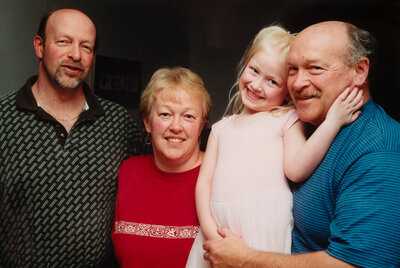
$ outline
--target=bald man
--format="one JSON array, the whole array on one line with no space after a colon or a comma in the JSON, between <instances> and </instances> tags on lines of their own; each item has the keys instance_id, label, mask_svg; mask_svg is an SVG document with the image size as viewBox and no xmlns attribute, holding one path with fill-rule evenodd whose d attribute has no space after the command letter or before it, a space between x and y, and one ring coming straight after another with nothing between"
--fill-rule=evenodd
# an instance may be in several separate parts
<instances>
[{"instance_id":1,"label":"bald man","mask_svg":"<svg viewBox=\"0 0 400 268\"><path fill-rule=\"evenodd\" d=\"M342 129L331 146L324 160L307 181L293 186L294 204L294 221L295 225L292 236L292 255L258 251L248 248L240 238L227 229L218 230L223 238L217 241L206 241L204 245L206 259L212 262L214 267L400 267L400 204L399 200L400 186L400 124L385 113L382 108L372 101L367 81L373 44L373 38L369 33L350 24L336 21L330 21L312 25L301 32L295 37L288 55L288 88L296 107L300 119L317 127L324 119L329 108L337 96L347 87L363 89L364 95L364 104L359 118L352 124Z\"/></svg>"},{"instance_id":2,"label":"bald man","mask_svg":"<svg viewBox=\"0 0 400 268\"><path fill-rule=\"evenodd\" d=\"M114 213L114 207L119 166L125 159L134 154L136 149L137 129L132 119L124 108L118 105L94 96L89 88L83 81L87 76L94 57L97 45L96 27L90 18L80 11L72 9L60 9L43 16L37 34L33 40L34 50L39 61L38 68L38 75L30 78L20 90L2 98L0 104L0 267L76 267L111 266L113 261L113 251L110 237Z\"/></svg>"}]
</instances>

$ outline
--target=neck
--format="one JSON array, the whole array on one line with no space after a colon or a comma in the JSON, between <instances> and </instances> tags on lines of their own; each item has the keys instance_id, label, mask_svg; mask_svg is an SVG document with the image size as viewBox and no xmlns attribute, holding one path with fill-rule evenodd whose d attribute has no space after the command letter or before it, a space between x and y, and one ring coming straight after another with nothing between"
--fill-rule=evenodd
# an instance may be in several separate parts
<instances>
[{"instance_id":1,"label":"neck","mask_svg":"<svg viewBox=\"0 0 400 268\"><path fill-rule=\"evenodd\" d=\"M203 155L204 153L199 150L197 150L197 151L193 153L189 160L177 159L161 159L156 155L158 154L154 154L154 160L157 167L161 170L165 172L174 173L178 173L187 171L194 168L202 163Z\"/></svg>"},{"instance_id":2,"label":"neck","mask_svg":"<svg viewBox=\"0 0 400 268\"><path fill-rule=\"evenodd\" d=\"M371 97L370 92L368 86L366 86L360 89L364 90L363 91L363 103L365 104L370 98Z\"/></svg>"},{"instance_id":3,"label":"neck","mask_svg":"<svg viewBox=\"0 0 400 268\"><path fill-rule=\"evenodd\" d=\"M82 89L82 85L75 89L66 89L54 86L49 83L46 83L38 78L38 80L33 84L32 88L32 92L36 101L44 111L45 111L65 127L66 131L69 133L77 120L84 106L86 99Z\"/></svg>"},{"instance_id":4,"label":"neck","mask_svg":"<svg viewBox=\"0 0 400 268\"><path fill-rule=\"evenodd\" d=\"M54 83L50 83L47 78L39 75L37 81L33 84L32 89L33 94L36 100L39 104L50 108L64 110L69 110L77 106L81 106L82 107L85 101L85 96L83 92L83 86L81 85L77 88L63 88L59 86Z\"/></svg>"}]
</instances>

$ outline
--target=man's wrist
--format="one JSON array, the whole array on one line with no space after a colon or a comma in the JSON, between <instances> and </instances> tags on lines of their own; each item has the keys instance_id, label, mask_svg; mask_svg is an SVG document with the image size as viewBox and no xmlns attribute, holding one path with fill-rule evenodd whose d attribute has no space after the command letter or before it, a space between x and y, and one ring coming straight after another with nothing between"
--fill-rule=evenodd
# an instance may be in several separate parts
<instances>
[{"instance_id":1,"label":"man's wrist","mask_svg":"<svg viewBox=\"0 0 400 268\"><path fill-rule=\"evenodd\" d=\"M259 262L259 260L261 257L262 252L260 251L249 248L244 255L244 261L240 267L249 268L255 268Z\"/></svg>"}]
</instances>

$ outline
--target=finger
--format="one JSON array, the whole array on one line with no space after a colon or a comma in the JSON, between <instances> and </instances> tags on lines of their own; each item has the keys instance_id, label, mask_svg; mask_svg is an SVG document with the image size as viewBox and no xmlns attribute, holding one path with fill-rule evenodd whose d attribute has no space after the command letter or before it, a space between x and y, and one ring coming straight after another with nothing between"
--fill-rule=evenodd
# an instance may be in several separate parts
<instances>
[{"instance_id":1,"label":"finger","mask_svg":"<svg viewBox=\"0 0 400 268\"><path fill-rule=\"evenodd\" d=\"M354 89L350 91L349 96L348 94L347 99L349 102L350 103L356 98L359 92L359 90L356 86Z\"/></svg>"},{"instance_id":2,"label":"finger","mask_svg":"<svg viewBox=\"0 0 400 268\"><path fill-rule=\"evenodd\" d=\"M352 89L344 100L343 98L343 101L351 106L355 105L356 101L355 100L357 97L360 91L356 86L354 89L353 87L353 91Z\"/></svg>"},{"instance_id":3,"label":"finger","mask_svg":"<svg viewBox=\"0 0 400 268\"><path fill-rule=\"evenodd\" d=\"M218 234L223 238L225 238L228 234L228 233L230 230L226 228L219 227L217 230Z\"/></svg>"},{"instance_id":4,"label":"finger","mask_svg":"<svg viewBox=\"0 0 400 268\"><path fill-rule=\"evenodd\" d=\"M338 105L337 104L348 101L348 95L350 91L350 87L347 88L337 97L332 105L334 104Z\"/></svg>"},{"instance_id":5,"label":"finger","mask_svg":"<svg viewBox=\"0 0 400 268\"><path fill-rule=\"evenodd\" d=\"M210 261L210 253L209 252L205 252L203 256L204 259Z\"/></svg>"},{"instance_id":6,"label":"finger","mask_svg":"<svg viewBox=\"0 0 400 268\"><path fill-rule=\"evenodd\" d=\"M203 248L205 251L209 251L210 249L209 243L211 243L207 241L203 243Z\"/></svg>"},{"instance_id":7,"label":"finger","mask_svg":"<svg viewBox=\"0 0 400 268\"><path fill-rule=\"evenodd\" d=\"M358 90L357 90L355 95L354 93L354 97L352 101L353 102L357 103L363 96L363 90Z\"/></svg>"},{"instance_id":8,"label":"finger","mask_svg":"<svg viewBox=\"0 0 400 268\"><path fill-rule=\"evenodd\" d=\"M347 88L339 95L340 99L345 100L347 97L350 91L350 87Z\"/></svg>"},{"instance_id":9,"label":"finger","mask_svg":"<svg viewBox=\"0 0 400 268\"><path fill-rule=\"evenodd\" d=\"M354 122L359 116L361 113L361 111L356 111L358 112L353 113L353 115L352 115L350 123Z\"/></svg>"},{"instance_id":10,"label":"finger","mask_svg":"<svg viewBox=\"0 0 400 268\"><path fill-rule=\"evenodd\" d=\"M363 92L364 91L360 90L357 95L354 99L350 104L351 106L352 104L352 111L355 111L362 107L363 103Z\"/></svg>"}]
</instances>

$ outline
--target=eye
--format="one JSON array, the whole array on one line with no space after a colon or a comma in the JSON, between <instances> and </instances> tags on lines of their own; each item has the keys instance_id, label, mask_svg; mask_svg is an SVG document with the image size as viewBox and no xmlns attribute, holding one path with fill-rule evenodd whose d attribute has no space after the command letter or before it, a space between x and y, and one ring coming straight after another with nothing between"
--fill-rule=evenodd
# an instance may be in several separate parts
<instances>
[{"instance_id":1,"label":"eye","mask_svg":"<svg viewBox=\"0 0 400 268\"><path fill-rule=\"evenodd\" d=\"M258 74L258 71L255 67L248 65L248 67L247 67L250 71L251 73Z\"/></svg>"},{"instance_id":2,"label":"eye","mask_svg":"<svg viewBox=\"0 0 400 268\"><path fill-rule=\"evenodd\" d=\"M164 118L169 116L169 113L165 112L163 112L159 114L160 117L164 117Z\"/></svg>"},{"instance_id":3,"label":"eye","mask_svg":"<svg viewBox=\"0 0 400 268\"><path fill-rule=\"evenodd\" d=\"M288 73L290 74L288 75L295 75L297 73L298 69L297 67L289 67Z\"/></svg>"},{"instance_id":4,"label":"eye","mask_svg":"<svg viewBox=\"0 0 400 268\"><path fill-rule=\"evenodd\" d=\"M195 119L195 117L194 116L190 114L186 114L185 117L187 119Z\"/></svg>"},{"instance_id":5,"label":"eye","mask_svg":"<svg viewBox=\"0 0 400 268\"><path fill-rule=\"evenodd\" d=\"M310 73L313 74L319 74L323 72L324 71L323 68L322 68L318 66L311 66L308 68Z\"/></svg>"},{"instance_id":6,"label":"eye","mask_svg":"<svg viewBox=\"0 0 400 268\"><path fill-rule=\"evenodd\" d=\"M275 80L271 79L267 81L269 81L272 85L278 85L278 84Z\"/></svg>"},{"instance_id":7,"label":"eye","mask_svg":"<svg viewBox=\"0 0 400 268\"><path fill-rule=\"evenodd\" d=\"M83 48L86 52L91 53L92 53L93 50L91 46L87 45L83 45Z\"/></svg>"},{"instance_id":8,"label":"eye","mask_svg":"<svg viewBox=\"0 0 400 268\"><path fill-rule=\"evenodd\" d=\"M64 45L68 43L68 40L59 40L58 39L57 44L62 45Z\"/></svg>"},{"instance_id":9,"label":"eye","mask_svg":"<svg viewBox=\"0 0 400 268\"><path fill-rule=\"evenodd\" d=\"M88 52L91 53L92 51L91 47L87 46L84 46L83 49Z\"/></svg>"}]
</instances>

